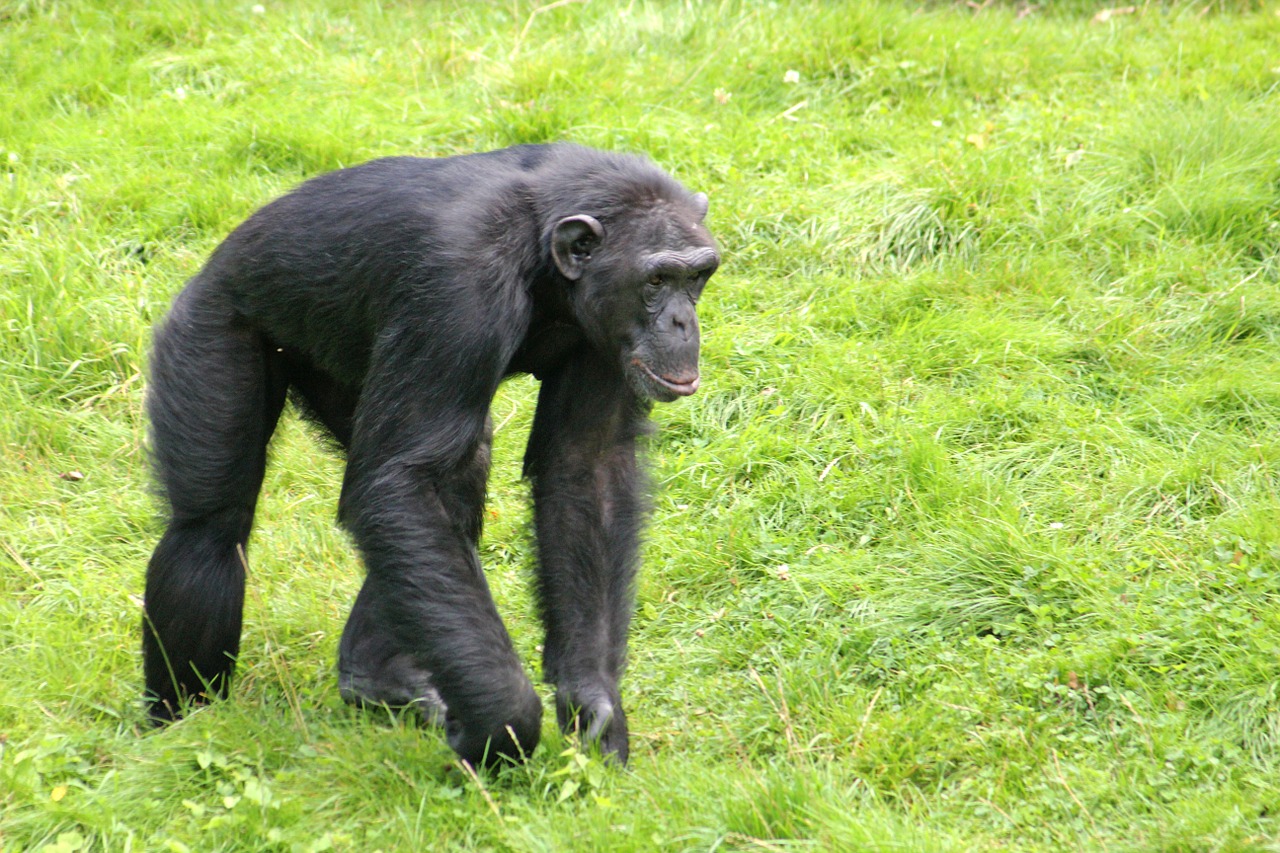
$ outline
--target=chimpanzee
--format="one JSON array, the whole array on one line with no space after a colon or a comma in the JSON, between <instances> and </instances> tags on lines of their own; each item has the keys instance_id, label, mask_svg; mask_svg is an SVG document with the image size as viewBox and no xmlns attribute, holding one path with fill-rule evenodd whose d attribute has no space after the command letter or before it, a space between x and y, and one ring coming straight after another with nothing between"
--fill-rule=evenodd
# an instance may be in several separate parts
<instances>
[{"instance_id":1,"label":"chimpanzee","mask_svg":"<svg viewBox=\"0 0 1280 853\"><path fill-rule=\"evenodd\" d=\"M690 395L698 389L700 334L694 306L720 257L704 223L708 202L643 158L553 143L443 158L390 157L316 177L259 210L230 234L175 300L155 337L147 399L154 467L172 513L147 569L143 645L149 713L158 723L177 717L186 702L226 694L239 644L246 567L244 553L266 464L267 445L287 396L345 449L347 460L337 516L362 553L368 571L340 641L339 690L347 702L413 706L444 725L448 742L465 761L485 763L527 755L539 740L542 708L492 601L477 555L491 446L490 403L503 377L529 372L542 382L522 469L532 488L538 549L535 592L545 631L543 677L556 685L557 722L621 762L628 758L628 731L620 693L645 495L636 453L652 403Z\"/></svg>"}]
</instances>

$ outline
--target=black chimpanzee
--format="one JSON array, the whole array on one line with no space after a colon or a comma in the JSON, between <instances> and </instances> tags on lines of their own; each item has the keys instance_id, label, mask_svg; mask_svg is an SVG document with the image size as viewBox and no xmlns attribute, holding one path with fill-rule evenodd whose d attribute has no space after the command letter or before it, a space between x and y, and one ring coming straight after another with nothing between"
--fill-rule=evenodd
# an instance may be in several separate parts
<instances>
[{"instance_id":1,"label":"black chimpanzee","mask_svg":"<svg viewBox=\"0 0 1280 853\"><path fill-rule=\"evenodd\" d=\"M704 223L708 202L644 159L556 143L439 159L389 158L319 176L258 211L229 235L176 299L154 342L148 399L154 463L172 516L147 570L143 646L150 713L158 722L176 717L185 701L226 693L238 650L245 579L244 556L272 433L289 391L302 411L332 434L348 455L338 514L362 553L368 572L340 641L339 690L348 701L413 706L444 723L449 744L471 763L527 754L539 740L542 708L494 606L477 555L490 454L492 397L504 376L530 372L542 382L523 467L532 487L538 548L536 595L545 629L544 677L556 686L557 721L624 762L628 754L627 724L619 694L644 501L635 449L652 403L692 394L698 387L699 328L694 305L720 259Z\"/></svg>"}]
</instances>

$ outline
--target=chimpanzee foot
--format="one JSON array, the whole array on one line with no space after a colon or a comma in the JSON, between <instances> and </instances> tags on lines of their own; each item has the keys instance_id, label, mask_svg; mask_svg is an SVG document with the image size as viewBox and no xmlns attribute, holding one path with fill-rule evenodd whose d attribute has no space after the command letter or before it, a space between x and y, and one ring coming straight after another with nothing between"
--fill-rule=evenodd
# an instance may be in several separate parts
<instances>
[{"instance_id":1,"label":"chimpanzee foot","mask_svg":"<svg viewBox=\"0 0 1280 853\"><path fill-rule=\"evenodd\" d=\"M595 687L575 690L558 686L556 694L557 719L561 729L567 734L576 734L586 746L596 745L604 757L625 766L629 756L628 730L625 712L617 692Z\"/></svg>"},{"instance_id":2,"label":"chimpanzee foot","mask_svg":"<svg viewBox=\"0 0 1280 853\"><path fill-rule=\"evenodd\" d=\"M430 672L414 664L409 655L396 655L384 661L375 673L358 669L346 661L340 662L339 679L339 692L345 702L357 707L389 707L395 709L413 708L425 724L433 726L444 726L448 708L430 681Z\"/></svg>"}]
</instances>

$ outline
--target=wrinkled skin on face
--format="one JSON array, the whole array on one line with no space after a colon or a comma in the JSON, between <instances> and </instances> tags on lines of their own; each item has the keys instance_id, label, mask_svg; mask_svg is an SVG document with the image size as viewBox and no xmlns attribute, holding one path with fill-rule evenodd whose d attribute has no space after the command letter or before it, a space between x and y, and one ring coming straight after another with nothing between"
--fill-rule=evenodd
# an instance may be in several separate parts
<instances>
[{"instance_id":1,"label":"wrinkled skin on face","mask_svg":"<svg viewBox=\"0 0 1280 853\"><path fill-rule=\"evenodd\" d=\"M667 403L698 390L700 335L695 303L721 260L715 243L703 223L707 209L706 195L698 194L685 199L663 199L607 227L589 215L568 216L557 224L553 236L553 256L562 274L572 283L574 312L588 338L602 352L616 352L621 370L633 391L643 399Z\"/></svg>"}]
</instances>

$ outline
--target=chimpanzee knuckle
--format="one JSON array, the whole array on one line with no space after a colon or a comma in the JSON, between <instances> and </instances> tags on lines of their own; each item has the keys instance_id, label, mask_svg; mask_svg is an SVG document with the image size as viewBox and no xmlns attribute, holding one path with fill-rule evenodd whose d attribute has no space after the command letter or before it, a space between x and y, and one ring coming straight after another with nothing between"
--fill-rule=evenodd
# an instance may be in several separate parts
<instances>
[{"instance_id":1,"label":"chimpanzee knuckle","mask_svg":"<svg viewBox=\"0 0 1280 853\"><path fill-rule=\"evenodd\" d=\"M619 708L611 718L608 726L598 741L601 753L608 759L612 759L625 766L629 758L629 734L626 719Z\"/></svg>"},{"instance_id":2,"label":"chimpanzee knuckle","mask_svg":"<svg viewBox=\"0 0 1280 853\"><path fill-rule=\"evenodd\" d=\"M589 706L594 699L598 698L599 691L590 690L561 683L557 685L555 700L556 704L558 721L563 729L577 720L577 716L582 709Z\"/></svg>"},{"instance_id":3,"label":"chimpanzee knuckle","mask_svg":"<svg viewBox=\"0 0 1280 853\"><path fill-rule=\"evenodd\" d=\"M446 741L461 759L475 766L492 767L504 762L516 762L525 760L535 749L540 739L541 721L540 707L536 714L523 710L506 715L495 722L464 721L450 711L445 717Z\"/></svg>"},{"instance_id":4,"label":"chimpanzee knuckle","mask_svg":"<svg viewBox=\"0 0 1280 853\"><path fill-rule=\"evenodd\" d=\"M462 760L475 764L484 756L488 732L481 733L470 730L461 718L449 711L445 719L445 730L447 743Z\"/></svg>"},{"instance_id":5,"label":"chimpanzee knuckle","mask_svg":"<svg viewBox=\"0 0 1280 853\"><path fill-rule=\"evenodd\" d=\"M625 713L616 692L600 686L575 689L558 688L556 700L558 721L561 729L567 734L577 736L584 744L597 746L603 754L625 763L628 755L628 731Z\"/></svg>"},{"instance_id":6,"label":"chimpanzee knuckle","mask_svg":"<svg viewBox=\"0 0 1280 853\"><path fill-rule=\"evenodd\" d=\"M614 708L612 703L606 701L598 704L594 707L586 710L587 726L582 738L589 742L598 742L610 727L614 717Z\"/></svg>"},{"instance_id":7,"label":"chimpanzee knuckle","mask_svg":"<svg viewBox=\"0 0 1280 853\"><path fill-rule=\"evenodd\" d=\"M605 702L591 708L580 711L579 735L584 744L597 747L602 755L625 765L629 755L629 736L626 717L620 704Z\"/></svg>"}]
</instances>

